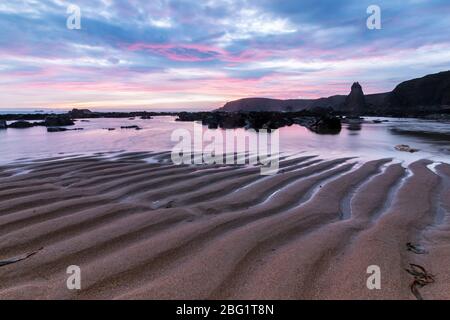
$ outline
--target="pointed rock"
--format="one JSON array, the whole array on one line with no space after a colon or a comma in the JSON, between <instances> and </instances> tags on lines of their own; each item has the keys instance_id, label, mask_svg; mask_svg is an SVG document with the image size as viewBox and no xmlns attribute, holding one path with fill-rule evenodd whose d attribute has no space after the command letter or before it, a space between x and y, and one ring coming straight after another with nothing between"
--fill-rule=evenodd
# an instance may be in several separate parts
<instances>
[{"instance_id":1,"label":"pointed rock","mask_svg":"<svg viewBox=\"0 0 450 320\"><path fill-rule=\"evenodd\" d=\"M364 93L361 86L361 85L357 82L352 85L351 92L347 97L343 107L342 110L350 115L355 116L359 116L363 114L365 110L366 104Z\"/></svg>"}]
</instances>

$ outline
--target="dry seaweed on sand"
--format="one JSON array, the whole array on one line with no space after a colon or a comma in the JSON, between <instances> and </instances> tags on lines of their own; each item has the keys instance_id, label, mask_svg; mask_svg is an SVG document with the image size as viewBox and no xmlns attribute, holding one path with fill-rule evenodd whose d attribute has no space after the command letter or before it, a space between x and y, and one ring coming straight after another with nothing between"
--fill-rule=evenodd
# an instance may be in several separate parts
<instances>
[{"instance_id":1,"label":"dry seaweed on sand","mask_svg":"<svg viewBox=\"0 0 450 320\"><path fill-rule=\"evenodd\" d=\"M0 267L16 263L27 259L36 254L40 251L44 249L42 248L30 253L24 254L20 256L12 258L6 260L0 261Z\"/></svg>"},{"instance_id":2,"label":"dry seaweed on sand","mask_svg":"<svg viewBox=\"0 0 450 320\"><path fill-rule=\"evenodd\" d=\"M411 243L407 243L407 250L412 252L416 254L428 254L428 251L424 249L421 245L415 245Z\"/></svg>"},{"instance_id":3,"label":"dry seaweed on sand","mask_svg":"<svg viewBox=\"0 0 450 320\"><path fill-rule=\"evenodd\" d=\"M410 287L411 291L418 300L423 300L423 298L419 291L419 289L424 287L429 284L431 284L435 282L435 276L427 272L426 269L421 266L414 264L410 264L410 269L405 269L408 273L414 276L414 280L411 284Z\"/></svg>"}]
</instances>

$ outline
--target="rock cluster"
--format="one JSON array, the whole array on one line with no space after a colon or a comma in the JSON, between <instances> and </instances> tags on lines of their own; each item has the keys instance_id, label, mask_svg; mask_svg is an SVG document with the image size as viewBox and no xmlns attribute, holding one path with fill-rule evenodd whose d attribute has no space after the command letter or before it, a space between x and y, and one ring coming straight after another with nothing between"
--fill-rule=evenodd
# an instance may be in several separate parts
<instances>
[{"instance_id":1,"label":"rock cluster","mask_svg":"<svg viewBox=\"0 0 450 320\"><path fill-rule=\"evenodd\" d=\"M8 128L23 129L29 128L37 126L54 127L60 127L71 126L75 124L73 120L66 114L63 114L59 115L50 115L46 117L44 121L38 122L30 122L22 120L21 120L14 122L7 126Z\"/></svg>"},{"instance_id":2,"label":"rock cluster","mask_svg":"<svg viewBox=\"0 0 450 320\"><path fill-rule=\"evenodd\" d=\"M55 115L51 116L48 116L45 120L43 124L44 126L49 127L71 126L75 124L71 117L68 115Z\"/></svg>"},{"instance_id":3,"label":"rock cluster","mask_svg":"<svg viewBox=\"0 0 450 320\"><path fill-rule=\"evenodd\" d=\"M13 123L12 122L9 126L8 124L8 128L20 129L24 129L29 128L36 126L36 124L35 123L31 123L26 121L18 121Z\"/></svg>"},{"instance_id":4,"label":"rock cluster","mask_svg":"<svg viewBox=\"0 0 450 320\"><path fill-rule=\"evenodd\" d=\"M87 109L76 109L76 108L68 112L68 116L73 119L78 119L89 118L93 116L93 112Z\"/></svg>"},{"instance_id":5,"label":"rock cluster","mask_svg":"<svg viewBox=\"0 0 450 320\"><path fill-rule=\"evenodd\" d=\"M215 129L219 128L224 129L229 129L242 128L259 130L262 129L272 130L291 125L294 123L291 117L284 113L274 112L261 112L239 113L213 112L209 113L205 112L197 113L190 113L184 112L179 114L177 121L200 121L211 129Z\"/></svg>"},{"instance_id":6,"label":"rock cluster","mask_svg":"<svg viewBox=\"0 0 450 320\"><path fill-rule=\"evenodd\" d=\"M340 132L342 127L340 118L329 115L317 116L301 116L296 113L268 112L229 113L223 112L216 112L208 113L204 112L196 113L190 113L184 112L179 114L177 121L199 121L204 125L211 129L230 129L241 128L258 130L265 129L270 131L295 124L298 124L306 127L312 131L321 134L335 134Z\"/></svg>"},{"instance_id":7,"label":"rock cluster","mask_svg":"<svg viewBox=\"0 0 450 320\"><path fill-rule=\"evenodd\" d=\"M303 126L309 129L309 130L318 134L338 134L342 131L342 126L341 119L337 117L327 116L320 117L310 117L296 118L295 123Z\"/></svg>"}]
</instances>

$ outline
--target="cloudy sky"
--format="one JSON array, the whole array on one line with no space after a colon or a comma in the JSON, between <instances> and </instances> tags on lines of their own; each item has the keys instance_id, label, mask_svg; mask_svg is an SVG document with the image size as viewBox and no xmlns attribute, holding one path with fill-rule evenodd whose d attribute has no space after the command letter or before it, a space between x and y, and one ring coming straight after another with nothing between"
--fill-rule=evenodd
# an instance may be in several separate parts
<instances>
[{"instance_id":1,"label":"cloudy sky","mask_svg":"<svg viewBox=\"0 0 450 320\"><path fill-rule=\"evenodd\" d=\"M116 0L1 0L0 8L0 108L61 108L76 107L107 108L204 109L218 107L227 101L250 96L286 98L310 98L348 93L352 82L360 81L366 93L389 91L404 80L450 69L450 0L344 0ZM366 25L368 6L374 4L381 8L382 30L369 30ZM81 8L81 30L67 29L67 8L71 3Z\"/></svg>"}]
</instances>

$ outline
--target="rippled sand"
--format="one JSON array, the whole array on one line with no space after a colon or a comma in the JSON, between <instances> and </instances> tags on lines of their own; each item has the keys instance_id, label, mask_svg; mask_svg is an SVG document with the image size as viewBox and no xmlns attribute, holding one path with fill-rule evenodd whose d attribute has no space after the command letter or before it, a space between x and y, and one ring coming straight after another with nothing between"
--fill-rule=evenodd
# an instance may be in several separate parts
<instances>
[{"instance_id":1,"label":"rippled sand","mask_svg":"<svg viewBox=\"0 0 450 320\"><path fill-rule=\"evenodd\" d=\"M41 299L373 299L416 299L410 288L414 278L404 270L412 263L419 265L435 276L435 282L419 289L424 299L450 299L450 187L450 166L446 164L431 166L428 160L415 161L407 169L387 158L363 163L351 158L322 160L318 157L285 158L278 175L262 176L258 167L236 166L174 166L169 161L170 155L166 153L153 154L153 163L142 161L149 153L128 153L112 160L95 156L18 163L0 168L0 262L36 252L22 261L0 266L0 298ZM66 286L66 268L71 265L80 265L82 273L82 291L69 291ZM368 290L366 284L369 265L379 265L382 273L382 290ZM407 242L422 247L428 252L420 255L407 250Z\"/></svg>"}]
</instances>

